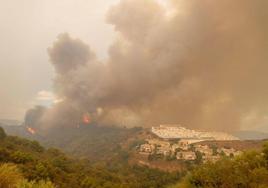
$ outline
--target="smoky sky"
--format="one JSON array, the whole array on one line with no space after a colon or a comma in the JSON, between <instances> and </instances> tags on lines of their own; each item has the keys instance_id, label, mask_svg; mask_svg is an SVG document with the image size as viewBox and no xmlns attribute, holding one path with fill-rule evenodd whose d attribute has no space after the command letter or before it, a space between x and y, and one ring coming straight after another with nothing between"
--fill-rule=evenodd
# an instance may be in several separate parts
<instances>
[{"instance_id":1,"label":"smoky sky","mask_svg":"<svg viewBox=\"0 0 268 188\"><path fill-rule=\"evenodd\" d=\"M100 59L105 59L107 56L107 49L114 37L114 33L111 26L105 23L105 16L106 12L110 6L119 0L62 0L58 1L52 0L0 0L0 81L0 119L15 119L22 120L26 110L36 104L50 104L50 101L36 99L38 92L43 91L48 92L52 92L53 67L48 62L48 57L46 50L53 42L59 33L64 32L69 32L72 36L81 38L93 48Z\"/></svg>"},{"instance_id":2,"label":"smoky sky","mask_svg":"<svg viewBox=\"0 0 268 188\"><path fill-rule=\"evenodd\" d=\"M268 15L267 10L268 4L267 0L225 0L221 1L207 0L202 1L190 0L170 1L169 9L155 0L122 0L117 4L111 7L107 13L106 22L111 24L117 33L117 37L109 49L107 61L100 60L90 45L67 33L62 33L48 49L49 59L55 70L54 89L57 96L63 101L54 105L43 117L43 121L52 126L62 124L63 118L70 127L76 123L84 112L91 114L94 120L102 124L112 124L122 126L143 126L147 127L165 123L180 124L187 127L214 130L232 131L244 126L253 127L258 125L267 118L268 106L268 73L268 34Z\"/></svg>"}]
</instances>

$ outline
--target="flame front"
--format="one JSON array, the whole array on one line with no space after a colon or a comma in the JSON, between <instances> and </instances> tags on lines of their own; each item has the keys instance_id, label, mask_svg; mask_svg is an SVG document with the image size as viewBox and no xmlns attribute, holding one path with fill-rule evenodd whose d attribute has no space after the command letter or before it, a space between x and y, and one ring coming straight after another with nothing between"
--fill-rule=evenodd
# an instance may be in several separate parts
<instances>
[{"instance_id":1,"label":"flame front","mask_svg":"<svg viewBox=\"0 0 268 188\"><path fill-rule=\"evenodd\" d=\"M29 127L27 127L27 131L33 135L37 133L36 132L33 128Z\"/></svg>"},{"instance_id":2,"label":"flame front","mask_svg":"<svg viewBox=\"0 0 268 188\"><path fill-rule=\"evenodd\" d=\"M85 124L89 124L91 121L90 115L88 114L84 114L83 117L83 121Z\"/></svg>"}]
</instances>

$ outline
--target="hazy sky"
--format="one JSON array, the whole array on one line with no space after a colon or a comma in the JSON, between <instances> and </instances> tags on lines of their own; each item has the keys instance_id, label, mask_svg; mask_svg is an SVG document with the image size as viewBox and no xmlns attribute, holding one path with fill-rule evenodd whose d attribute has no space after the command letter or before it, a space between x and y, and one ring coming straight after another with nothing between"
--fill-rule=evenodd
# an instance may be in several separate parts
<instances>
[{"instance_id":1,"label":"hazy sky","mask_svg":"<svg viewBox=\"0 0 268 188\"><path fill-rule=\"evenodd\" d=\"M47 48L52 45L59 33L68 32L72 37L76 37L81 39L88 44L97 54L99 58L105 58L108 47L114 37L113 28L109 25L105 24L105 14L110 5L119 1L117 0L61 0L57 1L53 0L0 0L0 81L0 118L15 118L22 119L27 108L36 104L45 103L41 100L37 100L37 93L40 93L42 100L42 95L48 94L42 90L51 91L53 72L52 67L48 62Z\"/></svg>"}]
</instances>

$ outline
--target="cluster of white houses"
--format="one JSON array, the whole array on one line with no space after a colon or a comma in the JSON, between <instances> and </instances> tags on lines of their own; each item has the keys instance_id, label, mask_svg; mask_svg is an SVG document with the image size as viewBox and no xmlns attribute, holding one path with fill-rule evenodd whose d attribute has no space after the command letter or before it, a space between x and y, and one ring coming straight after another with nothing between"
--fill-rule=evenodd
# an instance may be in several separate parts
<instances>
[{"instance_id":1,"label":"cluster of white houses","mask_svg":"<svg viewBox=\"0 0 268 188\"><path fill-rule=\"evenodd\" d=\"M238 138L234 136L227 133L221 132L215 132L199 131L188 129L179 125L171 125L167 124L169 125L161 125L156 127L152 127L152 133L156 135L160 138L165 139L190 139L209 140L239 140Z\"/></svg>"},{"instance_id":2,"label":"cluster of white houses","mask_svg":"<svg viewBox=\"0 0 268 188\"><path fill-rule=\"evenodd\" d=\"M212 132L198 131L185 128L179 125L161 125L157 127L152 127L152 133L158 137L153 139L147 139L145 144L139 145L139 153L147 155L156 155L171 156L179 160L184 160L189 161L196 160L198 156L202 156L202 161L217 161L222 155L231 156L235 156L241 153L232 148L212 148L208 145L202 144L202 141L215 140L237 140L239 139L227 133L219 132ZM174 139L179 141L175 142Z\"/></svg>"},{"instance_id":3,"label":"cluster of white houses","mask_svg":"<svg viewBox=\"0 0 268 188\"><path fill-rule=\"evenodd\" d=\"M241 152L236 150L232 148L211 148L210 146L200 143L199 144L199 140L189 139L181 139L177 142L165 140L157 139L147 139L145 144L140 145L139 148L139 153L145 155L154 155L171 156L178 160L192 161L197 159L198 152L200 156L201 153L203 163L204 162L209 161L213 162L219 160L222 155L231 156L235 156L241 153Z\"/></svg>"}]
</instances>

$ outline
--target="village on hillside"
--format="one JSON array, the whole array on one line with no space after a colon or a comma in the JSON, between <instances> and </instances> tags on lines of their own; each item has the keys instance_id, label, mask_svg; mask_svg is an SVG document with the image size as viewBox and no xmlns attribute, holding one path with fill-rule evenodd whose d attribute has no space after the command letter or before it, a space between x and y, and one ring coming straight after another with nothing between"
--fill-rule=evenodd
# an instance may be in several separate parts
<instances>
[{"instance_id":1,"label":"village on hillside","mask_svg":"<svg viewBox=\"0 0 268 188\"><path fill-rule=\"evenodd\" d=\"M202 134L199 132L181 127L161 126L159 127L152 127L152 133L158 137L154 138L150 138L146 139L144 144L137 146L137 150L140 155L145 155L149 158L165 157L173 160L190 161L194 161L198 160L202 162L206 162L209 161L214 162L218 160L223 156L232 157L236 156L242 153L242 152L229 147L220 147L212 146L202 143L202 141L215 140L222 140L220 139L228 140L237 139L234 137L225 133L216 133L215 135L211 133L202 132ZM199 135L209 135L209 137L203 137ZM216 136L220 135L220 137Z\"/></svg>"}]
</instances>

